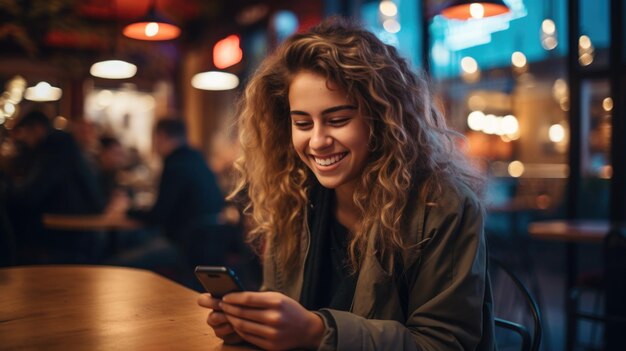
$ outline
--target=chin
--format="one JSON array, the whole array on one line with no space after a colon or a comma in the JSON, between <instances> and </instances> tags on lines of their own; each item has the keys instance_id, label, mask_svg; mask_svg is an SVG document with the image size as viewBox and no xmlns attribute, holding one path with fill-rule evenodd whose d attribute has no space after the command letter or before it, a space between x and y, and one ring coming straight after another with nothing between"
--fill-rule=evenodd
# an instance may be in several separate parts
<instances>
[{"instance_id":1,"label":"chin","mask_svg":"<svg viewBox=\"0 0 626 351\"><path fill-rule=\"evenodd\" d=\"M343 184L343 182L339 180L331 179L326 179L318 177L316 177L316 178L320 184L324 187L328 189L335 189Z\"/></svg>"}]
</instances>

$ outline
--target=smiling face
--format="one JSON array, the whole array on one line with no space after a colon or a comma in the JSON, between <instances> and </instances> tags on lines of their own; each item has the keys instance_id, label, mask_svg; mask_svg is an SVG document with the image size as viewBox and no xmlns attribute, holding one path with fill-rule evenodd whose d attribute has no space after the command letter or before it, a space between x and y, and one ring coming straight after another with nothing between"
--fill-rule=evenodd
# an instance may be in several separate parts
<instances>
[{"instance_id":1,"label":"smiling face","mask_svg":"<svg viewBox=\"0 0 626 351\"><path fill-rule=\"evenodd\" d=\"M369 127L363 116L359 114L356 106L344 92L327 83L325 77L308 71L300 71L293 79L289 88L289 97L290 113L292 122L291 127L292 142L296 151L301 159L313 172L318 180L324 187L337 190L353 187L355 181L361 174L366 164L368 155Z\"/></svg>"}]
</instances>

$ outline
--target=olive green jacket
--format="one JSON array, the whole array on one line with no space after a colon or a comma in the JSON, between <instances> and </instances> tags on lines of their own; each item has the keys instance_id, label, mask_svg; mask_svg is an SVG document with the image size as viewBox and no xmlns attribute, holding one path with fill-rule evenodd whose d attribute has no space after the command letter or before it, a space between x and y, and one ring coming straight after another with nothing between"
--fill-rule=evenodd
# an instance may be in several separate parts
<instances>
[{"instance_id":1,"label":"olive green jacket","mask_svg":"<svg viewBox=\"0 0 626 351\"><path fill-rule=\"evenodd\" d=\"M494 350L493 322L490 287L487 272L487 253L483 227L483 210L480 203L469 189L454 190L446 188L442 194L423 203L418 196L412 196L406 211L406 220L403 224L406 247L402 255L403 273L396 269L396 277L392 273L394 259L389 258L382 262L375 255L371 235L362 266L359 271L352 306L350 312L324 309L318 314L324 319L326 330L320 350ZM300 297L303 278L303 263L297 273L288 275L275 262L270 244L264 258L264 288L279 291L296 300ZM307 230L303 235L302 246L302 263L306 258L310 235ZM399 286L404 287L406 299L400 297Z\"/></svg>"}]
</instances>

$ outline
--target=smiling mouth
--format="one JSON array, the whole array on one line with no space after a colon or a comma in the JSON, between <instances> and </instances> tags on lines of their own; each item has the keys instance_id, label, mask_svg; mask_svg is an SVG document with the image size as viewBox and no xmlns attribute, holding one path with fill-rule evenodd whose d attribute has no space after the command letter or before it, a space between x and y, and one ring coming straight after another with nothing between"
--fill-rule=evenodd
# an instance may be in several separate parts
<instances>
[{"instance_id":1,"label":"smiling mouth","mask_svg":"<svg viewBox=\"0 0 626 351\"><path fill-rule=\"evenodd\" d=\"M312 157L318 165L323 166L329 166L334 164L338 162L344 158L348 153L349 152L343 152L345 153L336 154L328 157L324 157L312 156Z\"/></svg>"}]
</instances>

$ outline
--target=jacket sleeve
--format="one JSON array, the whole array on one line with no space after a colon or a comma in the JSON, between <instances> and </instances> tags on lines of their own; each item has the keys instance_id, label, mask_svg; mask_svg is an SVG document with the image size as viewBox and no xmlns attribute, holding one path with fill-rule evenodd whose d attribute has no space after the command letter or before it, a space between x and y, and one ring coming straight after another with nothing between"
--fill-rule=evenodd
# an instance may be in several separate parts
<instances>
[{"instance_id":1,"label":"jacket sleeve","mask_svg":"<svg viewBox=\"0 0 626 351\"><path fill-rule=\"evenodd\" d=\"M422 251L420 261L408 269L408 295L407 318L404 324L396 321L367 319L348 312L325 309L320 314L327 328L320 350L345 350L349 349L376 350L474 350L481 340L483 301L485 290L486 250L483 232L483 211L478 201L473 198L446 197L431 209L425 219L424 234L430 240Z\"/></svg>"}]
</instances>

